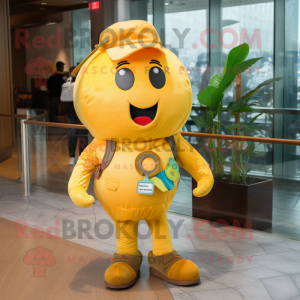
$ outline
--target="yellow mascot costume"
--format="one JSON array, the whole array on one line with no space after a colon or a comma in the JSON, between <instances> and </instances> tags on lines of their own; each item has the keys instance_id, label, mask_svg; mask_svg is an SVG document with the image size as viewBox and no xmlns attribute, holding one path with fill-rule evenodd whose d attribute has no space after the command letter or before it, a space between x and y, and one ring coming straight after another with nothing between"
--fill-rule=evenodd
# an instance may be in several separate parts
<instances>
[{"instance_id":1,"label":"yellow mascot costume","mask_svg":"<svg viewBox=\"0 0 300 300\"><path fill-rule=\"evenodd\" d=\"M167 215L167 211L176 192L180 175L178 165L187 170L198 183L192 194L198 197L206 196L212 188L214 180L208 165L198 152L181 136L180 131L188 119L192 104L192 91L190 81L183 65L173 53L161 45L161 41L153 25L145 21L127 21L113 24L101 33L99 45L72 73L78 72L74 92L74 105L80 119L94 137L92 142L81 155L69 181L68 191L73 202L80 207L90 207L95 199L86 192L94 170L96 178L94 184L95 194L105 210L115 223L117 243L117 251L114 255L110 266L105 272L105 283L107 287L117 289L125 288L135 283L138 277L142 260L142 255L138 248L137 240L138 222L145 219L152 231L153 249L148 256L151 274L171 283L179 285L191 285L200 282L199 268L192 262L184 259L173 249Z\"/></svg>"}]
</instances>

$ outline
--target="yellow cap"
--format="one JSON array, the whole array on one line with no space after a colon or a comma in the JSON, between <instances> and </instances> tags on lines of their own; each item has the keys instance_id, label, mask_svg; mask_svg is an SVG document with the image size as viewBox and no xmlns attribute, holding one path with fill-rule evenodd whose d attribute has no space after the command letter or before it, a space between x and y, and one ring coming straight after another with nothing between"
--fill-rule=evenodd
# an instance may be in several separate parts
<instances>
[{"instance_id":1,"label":"yellow cap","mask_svg":"<svg viewBox=\"0 0 300 300\"><path fill-rule=\"evenodd\" d=\"M106 49L106 51L111 60L119 60L125 58L130 55L139 50L145 48L156 48L165 55L164 48L157 32L154 26L147 21L139 20L133 20L129 21L119 22L110 26L103 31L100 36L98 45L96 45L94 50L73 70L72 75L75 75L90 56L99 50Z\"/></svg>"},{"instance_id":2,"label":"yellow cap","mask_svg":"<svg viewBox=\"0 0 300 300\"><path fill-rule=\"evenodd\" d=\"M138 20L130 20L132 21L119 22L114 24L107 28L101 33L100 38L99 45L103 41L109 36L109 43L103 44L103 48L105 48L110 59L115 60L119 60L125 58L131 54L141 49L146 48L155 48L164 54L164 48L157 32L153 25L146 21Z\"/></svg>"}]
</instances>

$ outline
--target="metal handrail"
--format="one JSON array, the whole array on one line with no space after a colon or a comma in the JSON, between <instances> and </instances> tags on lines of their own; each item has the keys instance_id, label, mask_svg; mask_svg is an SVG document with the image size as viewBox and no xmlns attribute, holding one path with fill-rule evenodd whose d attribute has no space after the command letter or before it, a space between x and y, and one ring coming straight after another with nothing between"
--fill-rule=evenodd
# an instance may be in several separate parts
<instances>
[{"instance_id":1,"label":"metal handrail","mask_svg":"<svg viewBox=\"0 0 300 300\"><path fill-rule=\"evenodd\" d=\"M33 120L39 118L44 117L48 115L48 110L40 109L36 109L37 110L41 110L44 112L41 114L36 116L30 117L26 120ZM28 110L30 109L26 110L26 111L30 111ZM35 109L31 109L34 110L35 110Z\"/></svg>"},{"instance_id":2,"label":"metal handrail","mask_svg":"<svg viewBox=\"0 0 300 300\"><path fill-rule=\"evenodd\" d=\"M78 129L88 129L83 125L72 124L64 123L55 123L49 122L33 121L25 120L24 122L25 124L34 125L44 126L51 127L59 127L63 128Z\"/></svg>"},{"instance_id":3,"label":"metal handrail","mask_svg":"<svg viewBox=\"0 0 300 300\"><path fill-rule=\"evenodd\" d=\"M274 114L287 114L296 115L300 115L300 109L290 109L278 108L260 107L255 107L256 110L261 113ZM206 106L194 105L196 106L192 106L192 110L197 111L203 111L207 109L207 107ZM224 106L221 110L225 112L229 110L225 107Z\"/></svg>"},{"instance_id":4,"label":"metal handrail","mask_svg":"<svg viewBox=\"0 0 300 300\"><path fill-rule=\"evenodd\" d=\"M12 114L0 114L0 117L4 117L17 118L26 118L26 115Z\"/></svg>"},{"instance_id":5,"label":"metal handrail","mask_svg":"<svg viewBox=\"0 0 300 300\"><path fill-rule=\"evenodd\" d=\"M231 135L211 134L204 133L186 132L181 132L182 135L185 136L214 139L233 140L237 140L268 143L274 144L295 145L300 146L300 140L281 139L269 138L254 137L242 136ZM83 125L70 124L62 123L55 123L47 122L31 121L25 120L24 123L27 124L45 126L58 127L74 129L88 129Z\"/></svg>"},{"instance_id":6,"label":"metal handrail","mask_svg":"<svg viewBox=\"0 0 300 300\"><path fill-rule=\"evenodd\" d=\"M273 138L265 138L257 137L241 136L231 135L213 134L201 133L185 132L181 132L182 135L185 136L214 139L229 140L235 140L256 142L269 143L274 144L293 145L300 146L300 140L281 139Z\"/></svg>"}]
</instances>

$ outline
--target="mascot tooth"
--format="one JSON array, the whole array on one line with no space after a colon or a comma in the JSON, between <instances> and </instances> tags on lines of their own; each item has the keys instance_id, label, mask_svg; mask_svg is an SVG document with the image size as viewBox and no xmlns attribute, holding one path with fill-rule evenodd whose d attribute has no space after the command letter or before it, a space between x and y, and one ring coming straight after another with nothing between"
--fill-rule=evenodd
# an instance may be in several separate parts
<instances>
[{"instance_id":1,"label":"mascot tooth","mask_svg":"<svg viewBox=\"0 0 300 300\"><path fill-rule=\"evenodd\" d=\"M112 263L105 273L105 283L107 287L117 289L128 287L137 281L142 261L142 255L138 248L137 238L138 222L145 219L152 233L153 249L148 256L151 274L173 284L182 285L190 285L198 283L200 279L199 269L193 262L182 258L173 248L167 216L167 211L177 190L179 178L179 165L188 171L198 184L192 193L198 197L206 196L212 188L214 180L208 164L194 148L181 136L180 131L189 117L192 103L192 91L190 81L183 65L173 53L161 45L161 41L153 25L145 21L127 21L113 24L101 33L99 45L73 72L79 72L76 80L74 92L74 103L77 114L94 138L81 155L69 181L68 191L73 202L80 207L90 207L95 199L86 193L91 176L95 172L94 190L95 194L105 210L115 223L117 243L117 251L113 256Z\"/></svg>"}]
</instances>

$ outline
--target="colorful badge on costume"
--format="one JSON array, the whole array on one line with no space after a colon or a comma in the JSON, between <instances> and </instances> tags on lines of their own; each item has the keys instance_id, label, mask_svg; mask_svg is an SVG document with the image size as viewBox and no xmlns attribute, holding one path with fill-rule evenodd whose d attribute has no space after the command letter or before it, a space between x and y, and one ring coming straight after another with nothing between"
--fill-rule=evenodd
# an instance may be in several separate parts
<instances>
[{"instance_id":1,"label":"colorful badge on costume","mask_svg":"<svg viewBox=\"0 0 300 300\"><path fill-rule=\"evenodd\" d=\"M179 179L180 178L179 167L175 159L173 158L169 158L169 162L168 165L165 170L164 170L160 172L154 177L149 180L154 183L154 185L158 187L161 191L165 192L166 191L171 190L175 187L174 181Z\"/></svg>"},{"instance_id":2,"label":"colorful badge on costume","mask_svg":"<svg viewBox=\"0 0 300 300\"><path fill-rule=\"evenodd\" d=\"M147 151L140 153L137 157L135 161L135 166L137 171L140 175L145 176L144 180L139 180L137 186L137 192L138 194L151 195L154 193L154 184L153 182L149 180L149 176L154 176L159 173L160 167L160 160L159 156L155 153L151 151ZM151 170L151 165L149 170L144 169L142 165L142 161L146 158L150 157L154 160L154 164L152 169Z\"/></svg>"}]
</instances>

